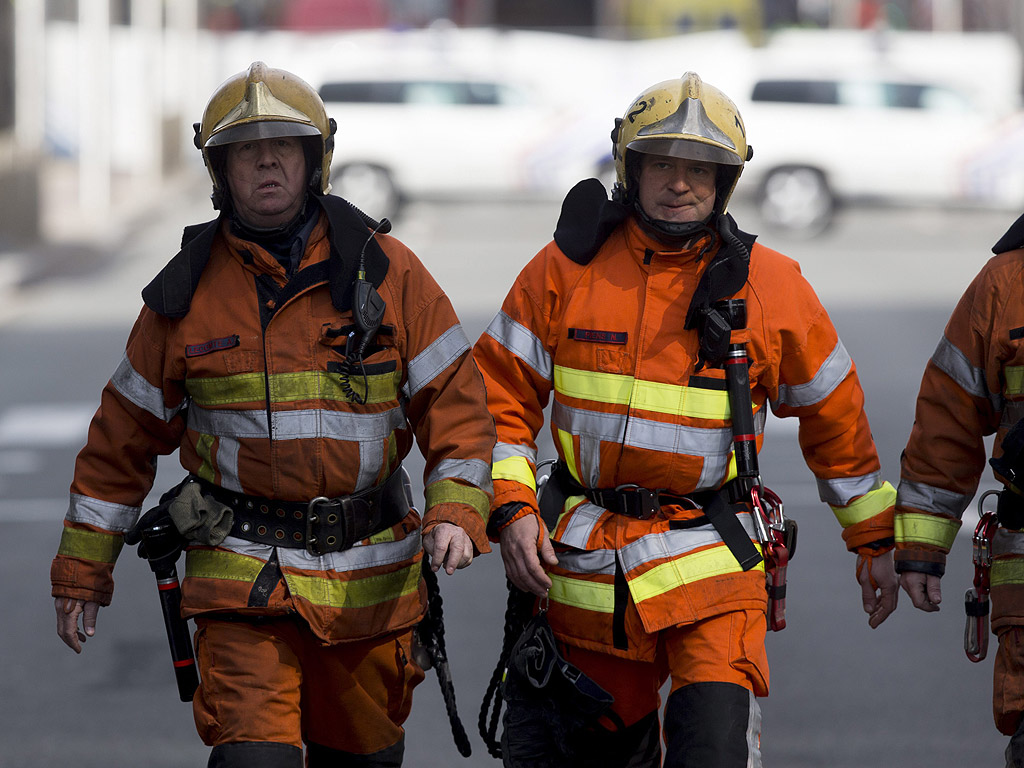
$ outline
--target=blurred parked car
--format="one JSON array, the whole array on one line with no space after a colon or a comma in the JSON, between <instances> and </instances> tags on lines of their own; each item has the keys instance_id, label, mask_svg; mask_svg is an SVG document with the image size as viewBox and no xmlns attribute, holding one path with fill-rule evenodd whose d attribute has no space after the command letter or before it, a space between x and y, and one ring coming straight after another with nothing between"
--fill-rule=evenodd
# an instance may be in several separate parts
<instances>
[{"instance_id":1,"label":"blurred parked car","mask_svg":"<svg viewBox=\"0 0 1024 768\"><path fill-rule=\"evenodd\" d=\"M752 61L752 76L737 98L755 152L744 172L744 187L756 193L756 201L764 226L810 235L819 233L831 223L837 207L844 203L871 201L902 205L983 205L1018 209L1024 205L1024 149L1013 149L1011 138L1021 138L1021 119L1013 102L995 106L983 100L980 87L973 90L945 75L925 76L926 59L913 71L894 65L880 52L869 62L785 61L768 50Z\"/></svg>"}]
</instances>

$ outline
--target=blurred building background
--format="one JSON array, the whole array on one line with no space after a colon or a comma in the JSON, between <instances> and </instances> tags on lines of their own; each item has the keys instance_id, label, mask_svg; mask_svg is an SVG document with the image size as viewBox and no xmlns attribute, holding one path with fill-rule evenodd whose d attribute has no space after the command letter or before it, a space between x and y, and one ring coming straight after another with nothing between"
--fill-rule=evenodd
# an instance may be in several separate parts
<instances>
[{"instance_id":1,"label":"blurred building background","mask_svg":"<svg viewBox=\"0 0 1024 768\"><path fill-rule=\"evenodd\" d=\"M289 67L302 50L331 52L326 37L366 29L406 30L434 26L555 31L587 38L614 41L649 40L716 30L737 30L756 48L773 30L788 28L978 34L1001 32L1019 43L1024 39L1024 11L1019 0L611 0L337 0L0 0L0 254L39 240L101 235L114 221L144 214L183 170L194 171L200 157L191 145L191 127L216 84L254 58L266 58L275 66Z\"/></svg>"}]
</instances>

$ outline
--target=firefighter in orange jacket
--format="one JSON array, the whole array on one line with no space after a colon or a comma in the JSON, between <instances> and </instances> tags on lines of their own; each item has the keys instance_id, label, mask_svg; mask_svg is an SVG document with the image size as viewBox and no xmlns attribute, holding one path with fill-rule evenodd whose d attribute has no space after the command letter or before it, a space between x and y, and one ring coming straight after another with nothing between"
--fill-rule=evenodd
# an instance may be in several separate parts
<instances>
[{"instance_id":1,"label":"firefighter in orange jacket","mask_svg":"<svg viewBox=\"0 0 1024 768\"><path fill-rule=\"evenodd\" d=\"M930 612L939 610L945 562L985 468L984 436L995 435L991 462L997 479L1005 485L997 500L998 526L991 542L991 627L999 641L994 668L993 714L998 731L1012 737L1006 751L1007 767L1024 768L1024 517L1024 332L1024 216L1020 217L992 249L996 255L987 262L960 299L925 370L917 402L914 424L902 461L896 511L896 566L902 586L918 609ZM987 642L987 630L975 640L981 645Z\"/></svg>"},{"instance_id":2,"label":"firefighter in orange jacket","mask_svg":"<svg viewBox=\"0 0 1024 768\"><path fill-rule=\"evenodd\" d=\"M410 711L412 690L424 677L413 657L412 630L424 614L426 594L421 568L424 551L450 574L490 548L484 528L491 495L490 458L495 436L470 345L447 297L412 253L352 205L327 193L335 126L314 89L293 74L257 62L216 89L195 131L213 183L217 220L186 230L181 251L143 292L145 305L130 335L125 356L109 382L76 464L69 511L51 573L59 636L77 652L95 630L98 607L111 603L114 562L153 482L156 457L177 451L188 476L176 498L175 524L192 540L186 555L182 613L196 619L196 653L202 682L192 701L198 732L212 749L209 766L304 766L303 743L309 766L399 766L404 749L402 724ZM425 458L425 514L413 509L401 463L415 438Z\"/></svg>"},{"instance_id":3,"label":"firefighter in orange jacket","mask_svg":"<svg viewBox=\"0 0 1024 768\"><path fill-rule=\"evenodd\" d=\"M716 301L732 297L745 299L748 323L731 338L747 344L757 446L761 444L768 406L777 417L799 417L801 447L821 493L841 523L847 547L858 555L857 575L872 628L894 611L898 588L891 555L894 489L882 479L853 363L797 264L739 231L725 209L750 151L738 109L721 91L689 74L652 86L633 102L612 133L618 181L611 202L597 180L582 181L567 195L553 240L522 271L473 353L485 379L498 437L493 457L494 505L488 531L499 541L507 575L518 588L546 598L547 614L564 657L615 698L610 715L574 738L562 757L539 765L659 766L659 688L668 677L673 681L664 719L665 765L699 765L709 768L760 765L758 696L768 695L765 570L759 556L742 567L737 553L757 546L750 507L740 504L711 519L715 496L728 495L735 473L732 421L723 368L711 364L710 343L698 327ZM537 438L551 396L551 430L559 465L551 480L568 493L551 531L540 519L536 492ZM537 726L509 708L502 745L506 765L526 765L528 748L514 732Z\"/></svg>"}]
</instances>

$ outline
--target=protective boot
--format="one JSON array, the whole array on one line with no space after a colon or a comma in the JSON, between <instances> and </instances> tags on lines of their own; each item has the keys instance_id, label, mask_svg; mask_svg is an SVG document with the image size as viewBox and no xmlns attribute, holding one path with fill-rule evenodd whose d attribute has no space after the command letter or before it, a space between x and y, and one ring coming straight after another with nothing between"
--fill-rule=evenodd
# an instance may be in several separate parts
<instances>
[{"instance_id":1,"label":"protective boot","mask_svg":"<svg viewBox=\"0 0 1024 768\"><path fill-rule=\"evenodd\" d=\"M678 689L669 696L664 723L666 750L665 768L760 768L762 764L759 746L761 721L760 708L753 694L742 686L720 682L707 682L688 685Z\"/></svg>"},{"instance_id":2,"label":"protective boot","mask_svg":"<svg viewBox=\"0 0 1024 768\"><path fill-rule=\"evenodd\" d=\"M270 742L238 742L218 745L212 749L208 763L208 768L303 768L303 754L300 748L286 744Z\"/></svg>"},{"instance_id":3,"label":"protective boot","mask_svg":"<svg viewBox=\"0 0 1024 768\"><path fill-rule=\"evenodd\" d=\"M404 754L404 738L391 746L371 754L356 754L334 749L310 742L307 743L307 755L308 761L307 768L401 768Z\"/></svg>"}]
</instances>

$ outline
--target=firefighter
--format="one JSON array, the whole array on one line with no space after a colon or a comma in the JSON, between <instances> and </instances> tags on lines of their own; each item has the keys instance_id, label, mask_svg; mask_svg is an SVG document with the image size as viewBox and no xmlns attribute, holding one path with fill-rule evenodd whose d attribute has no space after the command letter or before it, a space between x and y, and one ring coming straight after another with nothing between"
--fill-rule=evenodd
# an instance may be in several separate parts
<instances>
[{"instance_id":1,"label":"firefighter","mask_svg":"<svg viewBox=\"0 0 1024 768\"><path fill-rule=\"evenodd\" d=\"M941 582L947 557L985 469L985 437L994 434L991 463L995 478L1004 485L997 502L998 526L990 537L980 526L977 530L991 556L990 572L977 574L983 589L991 585L991 630L999 637L994 666L993 716L998 730L1011 738L1006 751L1006 766L1024 768L1024 533L1024 375L1024 285L1021 280L1024 263L1024 216L1020 217L992 249L994 253L962 295L923 374L912 430L902 459L896 511L896 565L902 587L917 608L927 612L938 611L942 598ZM967 603L970 618L982 625L967 653L976 661L984 656L988 617ZM987 564L978 562L977 567L987 572Z\"/></svg>"},{"instance_id":2,"label":"firefighter","mask_svg":"<svg viewBox=\"0 0 1024 768\"><path fill-rule=\"evenodd\" d=\"M414 661L413 629L424 613L427 595L420 567L426 551L433 567L451 574L490 549L485 529L491 494L490 459L495 435L468 340L446 295L411 251L351 204L327 193L335 127L317 93L298 76L257 61L214 91L195 133L211 178L216 220L186 229L181 250L143 291L144 307L128 339L126 353L107 386L77 461L63 533L51 571L59 637L76 652L95 633L97 608L111 603L113 565L154 481L156 457L178 450L187 475L171 506L174 523L188 538L181 613L196 622L195 644L201 683L192 701L197 730L211 750L209 766L399 766L404 752L403 725L424 670ZM424 456L425 512L414 509L402 463L415 440Z\"/></svg>"},{"instance_id":3,"label":"firefighter","mask_svg":"<svg viewBox=\"0 0 1024 768\"><path fill-rule=\"evenodd\" d=\"M565 199L553 240L523 269L473 352L486 383L498 438L493 457L494 503L487 531L499 544L508 578L516 587L539 597L564 658L615 699L610 710L580 733L562 727L563 755L543 765L660 766L659 688L672 680L664 718L665 765L722 768L759 765L760 698L770 691L766 652L766 577L746 487L738 479L722 345L745 344L749 352L749 390L756 443L760 447L769 406L776 417L797 417L804 458L841 527L847 548L857 555L856 572L871 627L876 627L894 610L899 589L892 562L894 488L882 479L854 364L797 264L739 230L726 208L750 151L740 113L726 95L691 73L654 85L636 98L612 132L617 178L611 201L597 179L579 182ZM505 765L530 765L529 744L546 727L508 702L502 748ZM543 488L541 508L553 483L564 500L545 525L536 493L538 457L536 440L550 400L550 428L559 463ZM747 322L732 332L714 309L720 299L744 299Z\"/></svg>"}]
</instances>

